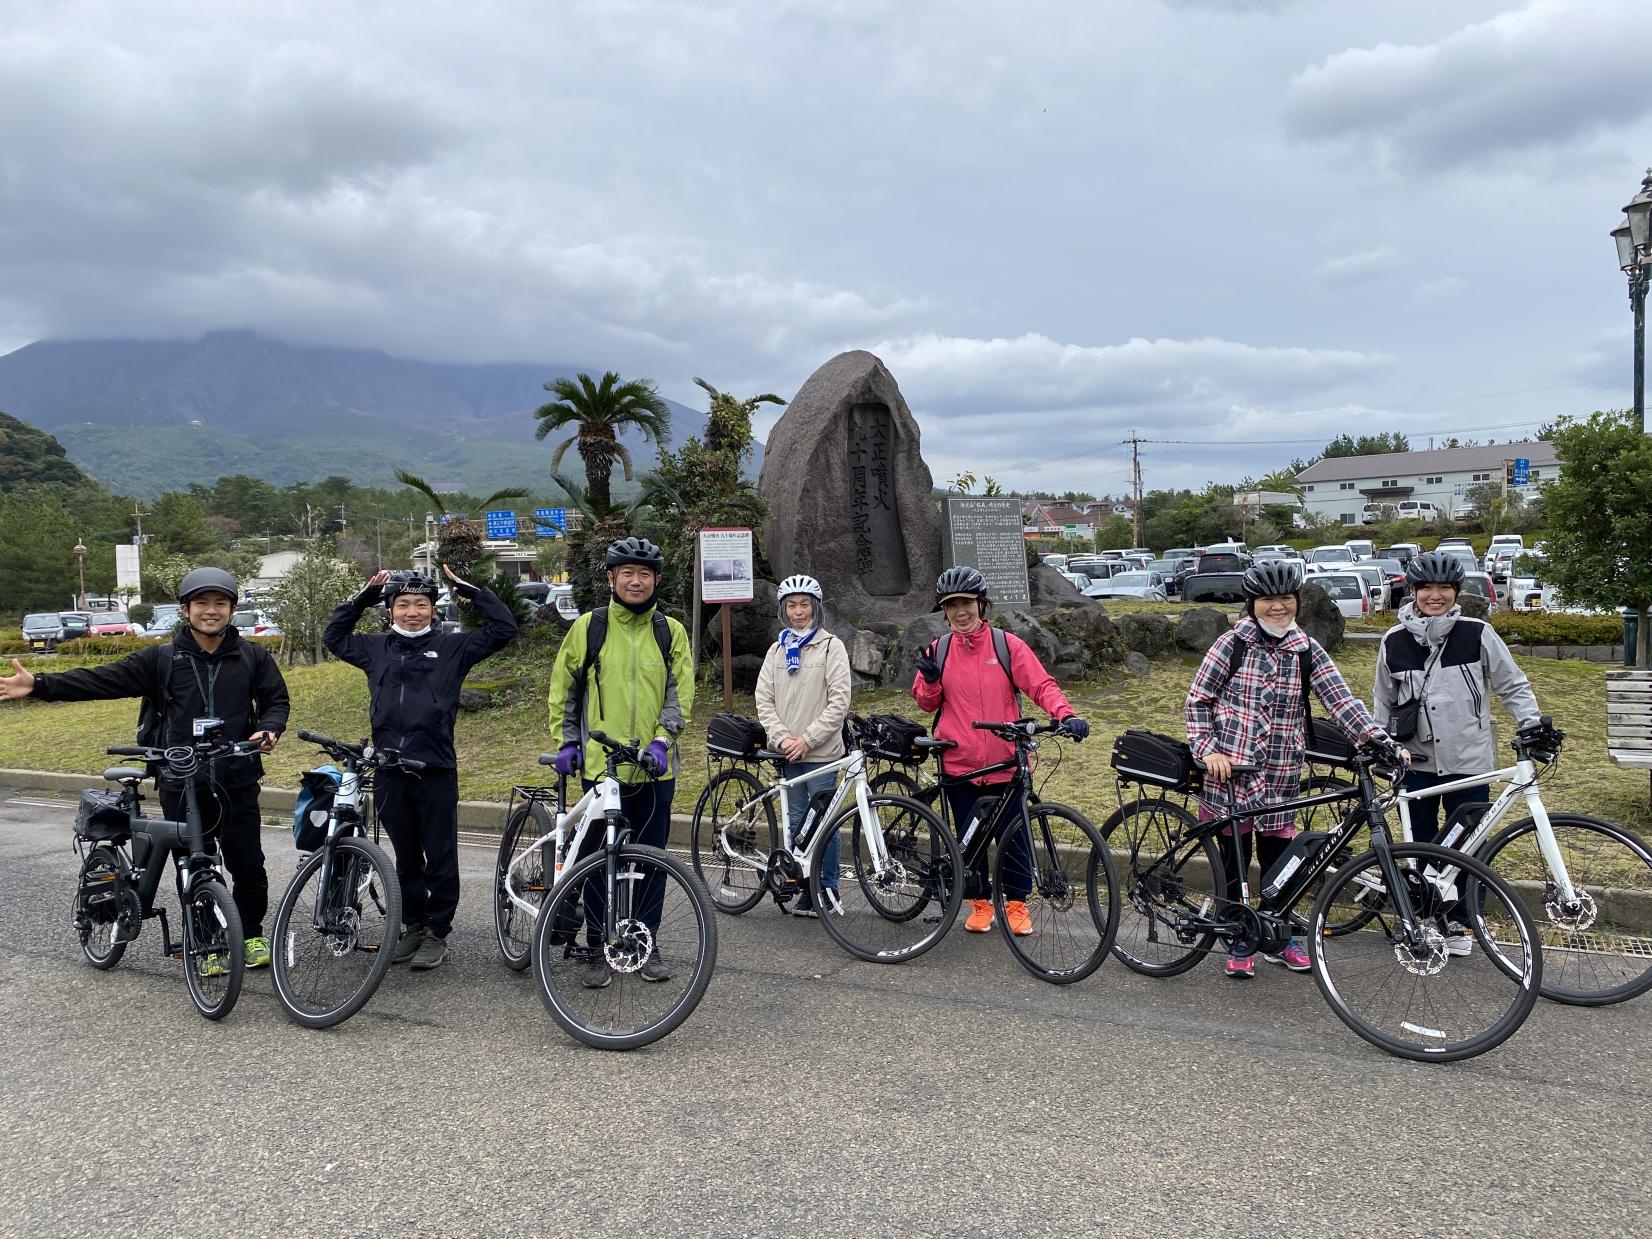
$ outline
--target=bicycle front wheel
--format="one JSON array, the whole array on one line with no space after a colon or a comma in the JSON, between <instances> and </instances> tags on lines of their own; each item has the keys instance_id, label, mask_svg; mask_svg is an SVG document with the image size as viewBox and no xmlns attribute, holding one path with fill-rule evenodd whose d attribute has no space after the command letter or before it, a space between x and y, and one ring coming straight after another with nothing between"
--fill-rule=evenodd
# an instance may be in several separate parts
<instances>
[{"instance_id":1,"label":"bicycle front wheel","mask_svg":"<svg viewBox=\"0 0 1652 1239\"><path fill-rule=\"evenodd\" d=\"M494 906L496 938L505 962L514 971L526 970L531 960L536 914L530 914L513 901L505 886L507 874L525 850L533 849L534 854L523 861L511 878L511 886L516 895L537 909L542 903L554 875L554 844L536 845L552 828L551 817L539 803L528 802L518 806L507 822L496 858L494 889Z\"/></svg>"},{"instance_id":2,"label":"bicycle front wheel","mask_svg":"<svg viewBox=\"0 0 1652 1239\"><path fill-rule=\"evenodd\" d=\"M892 795L868 796L868 806L877 823L881 847L861 821L858 805L853 801L826 826L812 852L810 896L829 935L852 956L872 962L895 964L911 960L933 947L951 927L962 901L962 862L957 843L938 817L916 800ZM839 852L837 884L825 871L824 862L835 841Z\"/></svg>"},{"instance_id":3,"label":"bicycle front wheel","mask_svg":"<svg viewBox=\"0 0 1652 1239\"><path fill-rule=\"evenodd\" d=\"M1041 801L1029 808L1030 844L1014 845L1012 832L1024 832L1019 822L999 837L993 891L997 920L1017 961L1042 980L1057 984L1071 984L1090 976L1104 961L1116 938L1119 915L1119 895L1110 851L1089 819L1069 807ZM1027 911L1025 919L1009 916L1008 903L1021 902Z\"/></svg>"},{"instance_id":4,"label":"bicycle front wheel","mask_svg":"<svg viewBox=\"0 0 1652 1239\"><path fill-rule=\"evenodd\" d=\"M763 787L753 775L742 769L732 768L719 773L707 784L696 802L691 829L691 856L694 868L718 910L736 916L753 908L764 897L769 860L779 845L773 799L763 797Z\"/></svg>"},{"instance_id":5,"label":"bicycle front wheel","mask_svg":"<svg viewBox=\"0 0 1652 1239\"><path fill-rule=\"evenodd\" d=\"M1434 844L1393 844L1391 851L1413 909L1414 931L1408 934L1399 924L1377 853L1365 852L1329 875L1310 915L1310 946L1316 983L1338 1017L1359 1036L1393 1055L1423 1061L1452 1061L1478 1055L1501 1044L1520 1027L1536 1002L1543 973L1535 922L1509 884L1481 861ZM1461 911L1454 911L1456 894L1443 894L1425 872L1450 866L1460 869L1464 895ZM1325 932L1327 925L1349 920L1358 909L1372 912L1366 929L1332 937ZM1473 942L1447 937L1447 916L1467 918Z\"/></svg>"},{"instance_id":6,"label":"bicycle front wheel","mask_svg":"<svg viewBox=\"0 0 1652 1239\"><path fill-rule=\"evenodd\" d=\"M331 872L323 879L327 850L317 851L303 863L281 897L273 927L272 973L276 997L290 1018L308 1028L329 1028L355 1015L371 998L390 968L400 923L401 891L391 862L381 848L364 838L349 836L334 841Z\"/></svg>"},{"instance_id":7,"label":"bicycle front wheel","mask_svg":"<svg viewBox=\"0 0 1652 1239\"><path fill-rule=\"evenodd\" d=\"M533 953L534 972L543 1003L557 1024L582 1043L600 1049L627 1050L647 1045L669 1034L692 1013L708 987L717 957L717 924L711 898L691 868L664 851L641 845L625 845L617 851L613 936L603 934L608 894L606 856L601 850L577 864L556 884L539 917Z\"/></svg>"},{"instance_id":8,"label":"bicycle front wheel","mask_svg":"<svg viewBox=\"0 0 1652 1239\"><path fill-rule=\"evenodd\" d=\"M1652 935L1636 912L1652 904L1652 850L1631 831L1603 820L1577 814L1551 814L1550 823L1575 897L1568 904L1539 847L1536 824L1530 817L1511 824L1481 848L1477 855L1502 877L1512 883L1537 923L1544 963L1542 996L1570 1005L1597 1006L1629 1000L1652 988Z\"/></svg>"},{"instance_id":9,"label":"bicycle front wheel","mask_svg":"<svg viewBox=\"0 0 1652 1239\"><path fill-rule=\"evenodd\" d=\"M238 999L245 970L245 946L240 915L222 883L215 881L197 881L183 903L183 961L187 988L198 1011L209 1020L220 1020L229 1014Z\"/></svg>"},{"instance_id":10,"label":"bicycle front wheel","mask_svg":"<svg viewBox=\"0 0 1652 1239\"><path fill-rule=\"evenodd\" d=\"M1153 977L1175 976L1192 968L1208 954L1216 939L1215 931L1190 928L1191 920L1209 918L1218 893L1225 889L1225 873L1215 837L1206 835L1193 844L1185 841L1199 829L1197 819L1178 804L1158 797L1127 802L1104 823L1101 832L1108 846L1124 855L1121 863L1123 891L1113 952L1131 970Z\"/></svg>"}]
</instances>

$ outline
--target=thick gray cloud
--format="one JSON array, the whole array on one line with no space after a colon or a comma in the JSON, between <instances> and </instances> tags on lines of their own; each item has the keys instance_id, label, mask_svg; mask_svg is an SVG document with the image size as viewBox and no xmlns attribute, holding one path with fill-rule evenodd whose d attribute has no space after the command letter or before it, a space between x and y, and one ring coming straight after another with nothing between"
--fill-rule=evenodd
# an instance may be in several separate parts
<instances>
[{"instance_id":1,"label":"thick gray cloud","mask_svg":"<svg viewBox=\"0 0 1652 1239\"><path fill-rule=\"evenodd\" d=\"M0 31L0 113L14 119L0 153L0 349L45 336L182 336L230 326L437 359L540 359L649 375L675 398L699 401L693 373L733 389L790 391L835 350L865 346L884 355L920 415L937 468L994 466L1019 485L1112 485L1093 455L1134 428L1168 439L1154 468L1179 484L1264 469L1344 429L1444 430L1528 420L1625 399L1608 366L1577 367L1624 315L1606 232L1652 147L1652 126L1612 79L1647 5L1398 0L1380 6L1204 0L1027 0L1017 7L845 0L588 0L529 8L502 0L351 4L40 3L11 5ZM1536 150L1568 174L1508 168L1508 152Z\"/></svg>"}]
</instances>

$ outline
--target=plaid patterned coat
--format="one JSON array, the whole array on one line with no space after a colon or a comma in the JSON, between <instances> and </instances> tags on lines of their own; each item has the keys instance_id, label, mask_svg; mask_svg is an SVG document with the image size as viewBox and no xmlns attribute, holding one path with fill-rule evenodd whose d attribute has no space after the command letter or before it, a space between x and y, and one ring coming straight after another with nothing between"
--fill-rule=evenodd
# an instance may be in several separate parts
<instances>
[{"instance_id":1,"label":"plaid patterned coat","mask_svg":"<svg viewBox=\"0 0 1652 1239\"><path fill-rule=\"evenodd\" d=\"M1357 742L1384 736L1365 706L1355 697L1327 652L1296 626L1281 640L1270 639L1252 619L1246 616L1212 645L1195 675L1185 703L1187 734L1194 756L1202 760L1215 753L1262 767L1257 772L1235 775L1231 787L1238 806L1245 807L1290 799L1298 793L1304 750L1305 726L1299 654L1308 649L1311 669L1310 687L1325 711ZM1297 831L1294 812L1246 818L1240 828L1291 837ZM1207 820L1230 812L1229 789L1220 783L1201 794L1200 817ZM1246 647L1242 663L1229 679L1235 642Z\"/></svg>"}]
</instances>

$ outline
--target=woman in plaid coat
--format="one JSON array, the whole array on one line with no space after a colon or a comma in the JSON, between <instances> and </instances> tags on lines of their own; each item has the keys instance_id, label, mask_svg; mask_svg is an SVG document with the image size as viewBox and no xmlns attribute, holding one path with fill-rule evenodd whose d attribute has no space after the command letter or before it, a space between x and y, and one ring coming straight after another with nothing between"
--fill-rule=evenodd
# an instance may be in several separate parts
<instances>
[{"instance_id":1,"label":"woman in plaid coat","mask_svg":"<svg viewBox=\"0 0 1652 1239\"><path fill-rule=\"evenodd\" d=\"M1246 616L1212 645L1195 675L1185 703L1187 734L1192 753L1207 769L1200 804L1200 819L1209 820L1239 808L1289 800L1298 793L1305 742L1305 718L1301 671L1303 652L1308 655L1309 686L1326 711L1356 743L1389 740L1349 687L1327 652L1295 624L1303 578L1293 564L1276 561L1250 567L1243 580ZM1297 832L1293 811L1247 818L1240 825L1242 854L1248 867L1254 831L1260 869L1265 875ZM1293 938L1281 953L1263 957L1297 971L1307 970L1311 963L1301 940ZM1227 975L1241 979L1253 976L1253 954L1237 942L1226 960ZM1238 874L1228 874L1226 898L1237 902L1241 897ZM1232 773L1232 762L1258 765L1255 772Z\"/></svg>"}]
</instances>

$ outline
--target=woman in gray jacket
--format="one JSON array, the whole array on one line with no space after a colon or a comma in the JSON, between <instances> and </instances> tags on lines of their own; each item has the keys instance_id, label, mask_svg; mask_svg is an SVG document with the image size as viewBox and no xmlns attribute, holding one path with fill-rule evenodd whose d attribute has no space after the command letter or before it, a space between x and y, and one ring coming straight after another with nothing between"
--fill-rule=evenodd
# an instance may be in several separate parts
<instances>
[{"instance_id":1,"label":"woman in gray jacket","mask_svg":"<svg viewBox=\"0 0 1652 1239\"><path fill-rule=\"evenodd\" d=\"M1490 693L1494 691L1522 728L1537 722L1541 714L1529 681L1489 622L1464 616L1456 602L1465 573L1460 558L1433 552L1414 557L1405 571L1414 599L1399 610L1398 621L1382 638L1375 676L1372 710L1380 724L1412 753L1411 768L1403 779L1406 790L1420 790L1497 768L1496 749L1490 714ZM1483 786L1413 801L1409 810L1415 839L1431 843L1443 830L1439 815L1443 806L1447 825L1460 806L1489 803L1489 786ZM1447 950L1462 956L1472 951L1473 937L1462 924L1448 924Z\"/></svg>"},{"instance_id":2,"label":"woman in gray jacket","mask_svg":"<svg viewBox=\"0 0 1652 1239\"><path fill-rule=\"evenodd\" d=\"M822 587L814 578L796 574L781 582L777 590L781 631L766 655L755 686L756 709L771 747L786 755L783 778L797 778L843 757L845 750L841 732L850 708L851 670L844 642L821 628ZM827 773L787 792L790 825L794 835L801 826L811 797L832 790L836 776ZM828 902L836 890L839 877L839 841L835 835L827 845L821 864L821 885ZM795 915L816 916L807 890L792 909Z\"/></svg>"}]
</instances>

